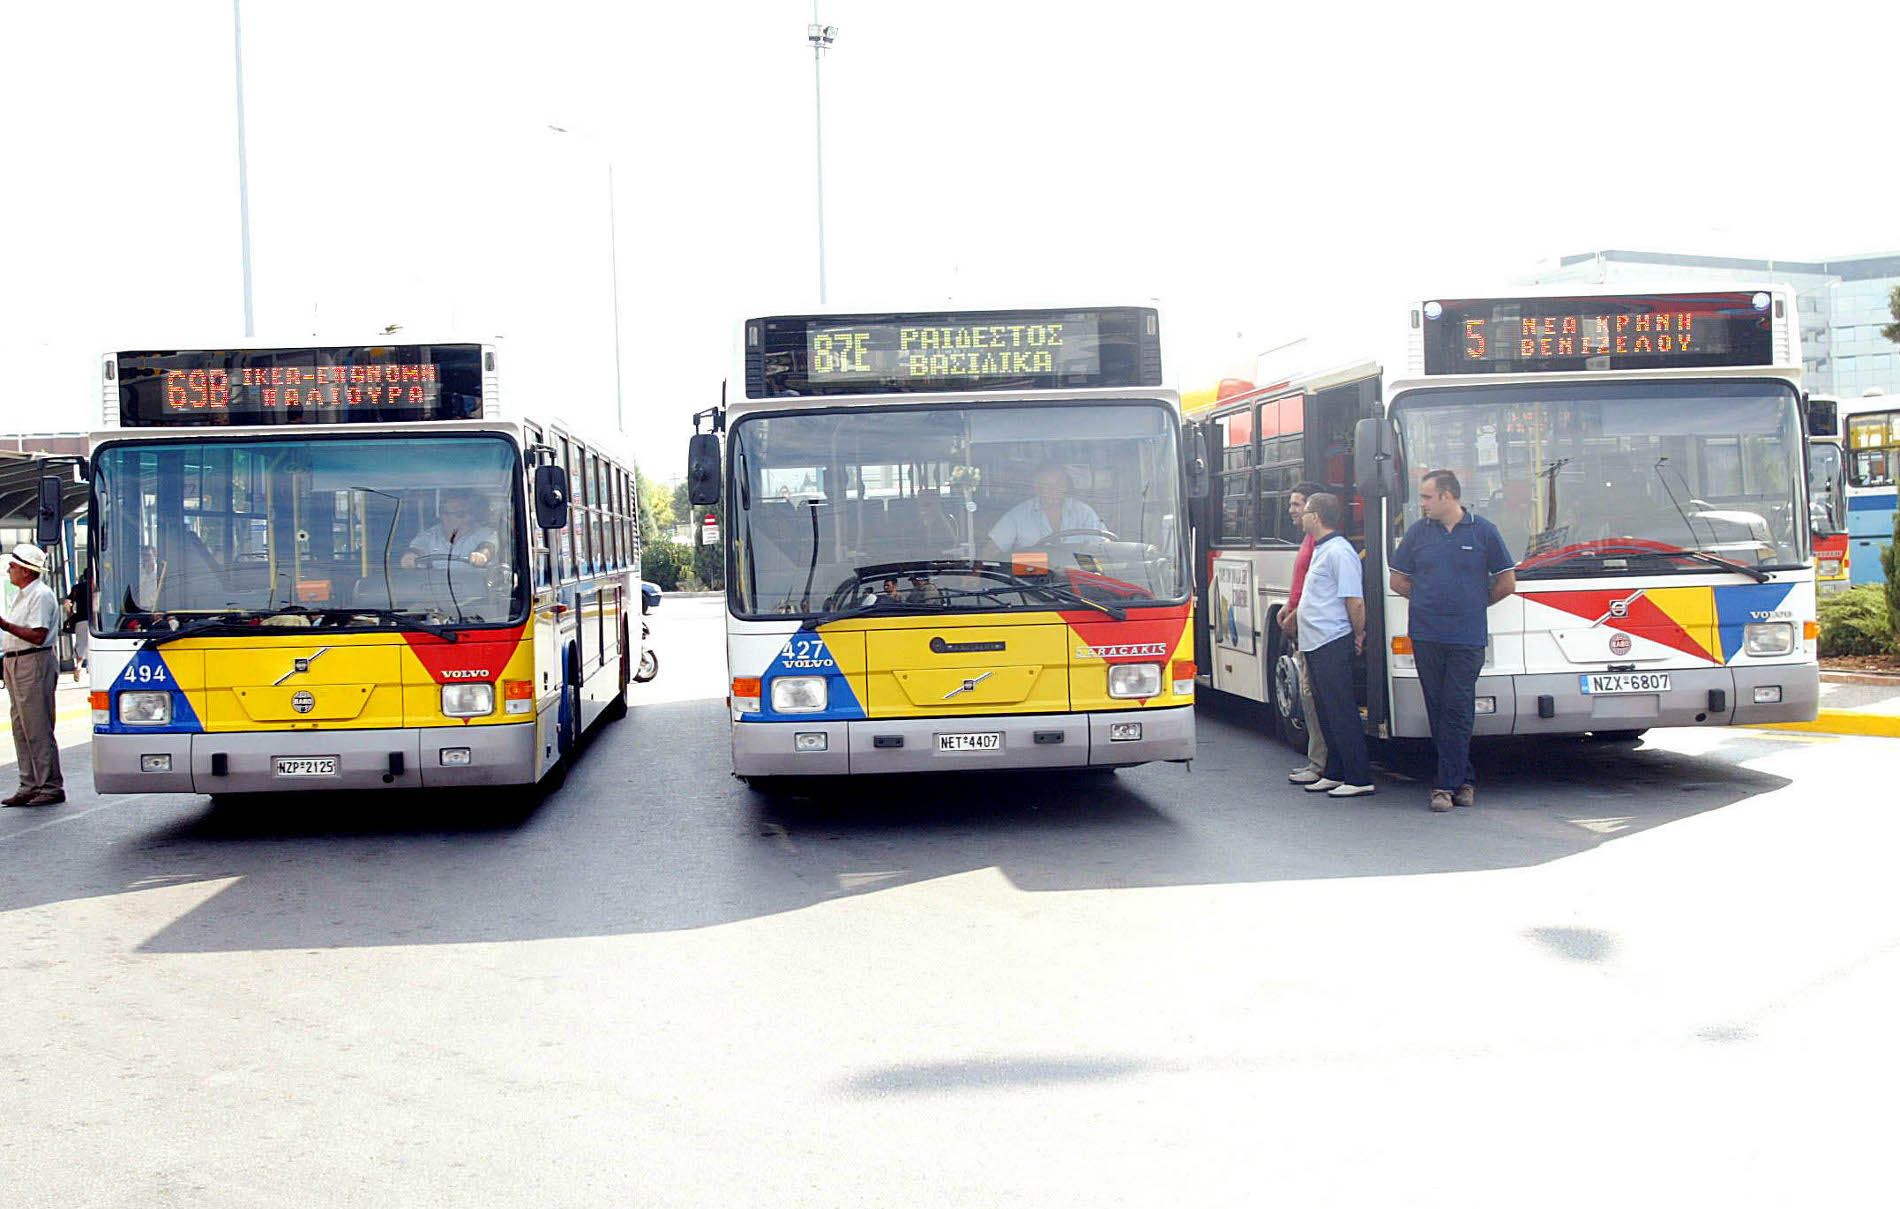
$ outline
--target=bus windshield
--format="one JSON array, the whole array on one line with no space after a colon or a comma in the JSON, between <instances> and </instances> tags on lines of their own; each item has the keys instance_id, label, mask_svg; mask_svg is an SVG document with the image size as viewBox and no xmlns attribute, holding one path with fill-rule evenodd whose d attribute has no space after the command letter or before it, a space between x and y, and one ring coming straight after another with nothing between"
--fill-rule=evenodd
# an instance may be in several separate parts
<instances>
[{"instance_id":1,"label":"bus windshield","mask_svg":"<svg viewBox=\"0 0 1900 1209\"><path fill-rule=\"evenodd\" d=\"M880 407L748 417L734 424L727 450L733 487L726 497L734 568L730 594L734 613L751 616L832 614L841 610L954 611L1125 606L1184 601L1188 588L1174 416L1161 402L1101 404Z\"/></svg>"},{"instance_id":2,"label":"bus windshield","mask_svg":"<svg viewBox=\"0 0 1900 1209\"><path fill-rule=\"evenodd\" d=\"M488 435L304 440L188 440L117 444L101 449L94 462L100 631L145 631L216 619L277 625L388 626L411 620L432 625L516 623L526 615L527 589L518 500L518 456L510 443Z\"/></svg>"},{"instance_id":3,"label":"bus windshield","mask_svg":"<svg viewBox=\"0 0 1900 1209\"><path fill-rule=\"evenodd\" d=\"M1844 491L1844 470L1840 445L1831 441L1811 440L1809 446L1809 489L1811 526L1816 533L1829 533L1845 531L1846 523Z\"/></svg>"},{"instance_id":4,"label":"bus windshield","mask_svg":"<svg viewBox=\"0 0 1900 1209\"><path fill-rule=\"evenodd\" d=\"M1497 524L1523 578L1705 571L1726 561L1754 569L1798 566L1806 556L1807 518L1798 514L1805 455L1795 393L1789 385L1771 382L1638 382L1622 381L1431 390L1408 393L1395 403L1394 413L1411 479L1431 469L1451 469L1460 477L1463 504ZM1407 527L1421 515L1415 497L1402 508Z\"/></svg>"}]
</instances>

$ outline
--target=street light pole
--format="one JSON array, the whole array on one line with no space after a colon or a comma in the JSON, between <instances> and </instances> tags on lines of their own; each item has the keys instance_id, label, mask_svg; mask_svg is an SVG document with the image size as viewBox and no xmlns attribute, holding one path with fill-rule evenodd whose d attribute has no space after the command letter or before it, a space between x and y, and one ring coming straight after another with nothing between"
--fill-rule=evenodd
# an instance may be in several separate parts
<instances>
[{"instance_id":1,"label":"street light pole","mask_svg":"<svg viewBox=\"0 0 1900 1209\"><path fill-rule=\"evenodd\" d=\"M615 374L616 430L624 435L624 407L622 382L621 324L618 287L617 247L617 208L615 195L613 159L606 149L601 148L606 164L607 194L610 244L610 266ZM559 134L571 134L570 129L549 123L546 129Z\"/></svg>"},{"instance_id":2,"label":"street light pole","mask_svg":"<svg viewBox=\"0 0 1900 1209\"><path fill-rule=\"evenodd\" d=\"M255 336L254 323L250 226L248 196L248 183L242 54L241 0L233 0L233 11L236 73L237 158L240 217L242 292L244 333L247 338Z\"/></svg>"},{"instance_id":3,"label":"street light pole","mask_svg":"<svg viewBox=\"0 0 1900 1209\"><path fill-rule=\"evenodd\" d=\"M837 27L819 23L818 0L813 1L813 21L808 27L808 39L814 50L814 89L815 109L819 301L822 306L827 302L826 259L824 217L821 66L824 53L834 44L838 31Z\"/></svg>"}]
</instances>

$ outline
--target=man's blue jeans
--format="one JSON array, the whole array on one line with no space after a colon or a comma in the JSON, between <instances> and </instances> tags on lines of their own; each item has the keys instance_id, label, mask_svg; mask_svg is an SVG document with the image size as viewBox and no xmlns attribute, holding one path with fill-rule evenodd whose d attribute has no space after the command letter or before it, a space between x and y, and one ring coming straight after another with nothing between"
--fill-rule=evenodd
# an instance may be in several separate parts
<instances>
[{"instance_id":1,"label":"man's blue jeans","mask_svg":"<svg viewBox=\"0 0 1900 1209\"><path fill-rule=\"evenodd\" d=\"M1475 774L1469 759L1469 747L1475 720L1475 687L1484 661L1485 647L1413 639L1413 651L1438 762L1433 788L1454 791L1465 785L1475 785Z\"/></svg>"}]
</instances>

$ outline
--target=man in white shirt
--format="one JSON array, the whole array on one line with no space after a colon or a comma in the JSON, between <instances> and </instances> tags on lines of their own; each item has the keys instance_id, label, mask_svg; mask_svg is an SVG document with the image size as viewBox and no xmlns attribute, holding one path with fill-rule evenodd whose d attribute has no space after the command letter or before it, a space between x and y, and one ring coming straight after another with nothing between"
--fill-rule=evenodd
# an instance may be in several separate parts
<instances>
[{"instance_id":1,"label":"man in white shirt","mask_svg":"<svg viewBox=\"0 0 1900 1209\"><path fill-rule=\"evenodd\" d=\"M415 568L421 559L432 557L464 560L473 566L484 566L495 556L499 541L496 530L485 522L478 496L471 492L452 490L444 492L439 505L437 522L416 535L401 558L403 568Z\"/></svg>"},{"instance_id":2,"label":"man in white shirt","mask_svg":"<svg viewBox=\"0 0 1900 1209\"><path fill-rule=\"evenodd\" d=\"M6 807L54 805L66 800L54 731L58 669L54 648L61 607L50 588L42 580L46 554L36 546L23 543L15 547L8 562L8 576L18 592L0 627L0 662L9 699L20 786L15 794L0 800Z\"/></svg>"},{"instance_id":3,"label":"man in white shirt","mask_svg":"<svg viewBox=\"0 0 1900 1209\"><path fill-rule=\"evenodd\" d=\"M986 556L994 558L1043 544L1052 534L1060 532L1092 531L1098 535L1106 536L1101 518L1088 504L1071 496L1067 470L1059 462L1046 462L1033 475L1035 495L1012 508L990 529Z\"/></svg>"}]
</instances>

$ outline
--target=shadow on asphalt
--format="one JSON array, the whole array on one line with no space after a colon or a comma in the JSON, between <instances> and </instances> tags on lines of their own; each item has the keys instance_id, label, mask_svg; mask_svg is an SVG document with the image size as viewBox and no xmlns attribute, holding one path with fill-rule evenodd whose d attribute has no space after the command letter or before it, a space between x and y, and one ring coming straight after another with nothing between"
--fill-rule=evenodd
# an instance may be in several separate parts
<instances>
[{"instance_id":1,"label":"shadow on asphalt","mask_svg":"<svg viewBox=\"0 0 1900 1209\"><path fill-rule=\"evenodd\" d=\"M1194 770L1166 764L1105 773L886 778L820 783L796 795L761 796L730 778L723 702L704 700L642 706L595 738L563 787L540 798L517 796L504 803L453 793L319 795L219 802L195 795L151 795L105 801L81 790L61 812L94 811L57 826L58 812L9 812L0 821L0 911L191 883L229 881L145 941L142 952L198 952L500 941L655 933L743 921L991 867L1024 892L1151 887L1461 872L1537 865L1782 788L1788 781L1742 763L1785 748L1785 740L1758 732L1736 732L1699 757L1637 744L1569 740L1495 743L1477 752L1482 797L1477 808L1436 816L1424 809L1425 784L1400 778L1425 771L1398 760L1375 797L1338 803L1285 784L1293 753L1263 737L1251 719L1204 710ZM70 785L90 784L85 747L63 751ZM1551 943L1583 951L1575 937Z\"/></svg>"}]
</instances>

